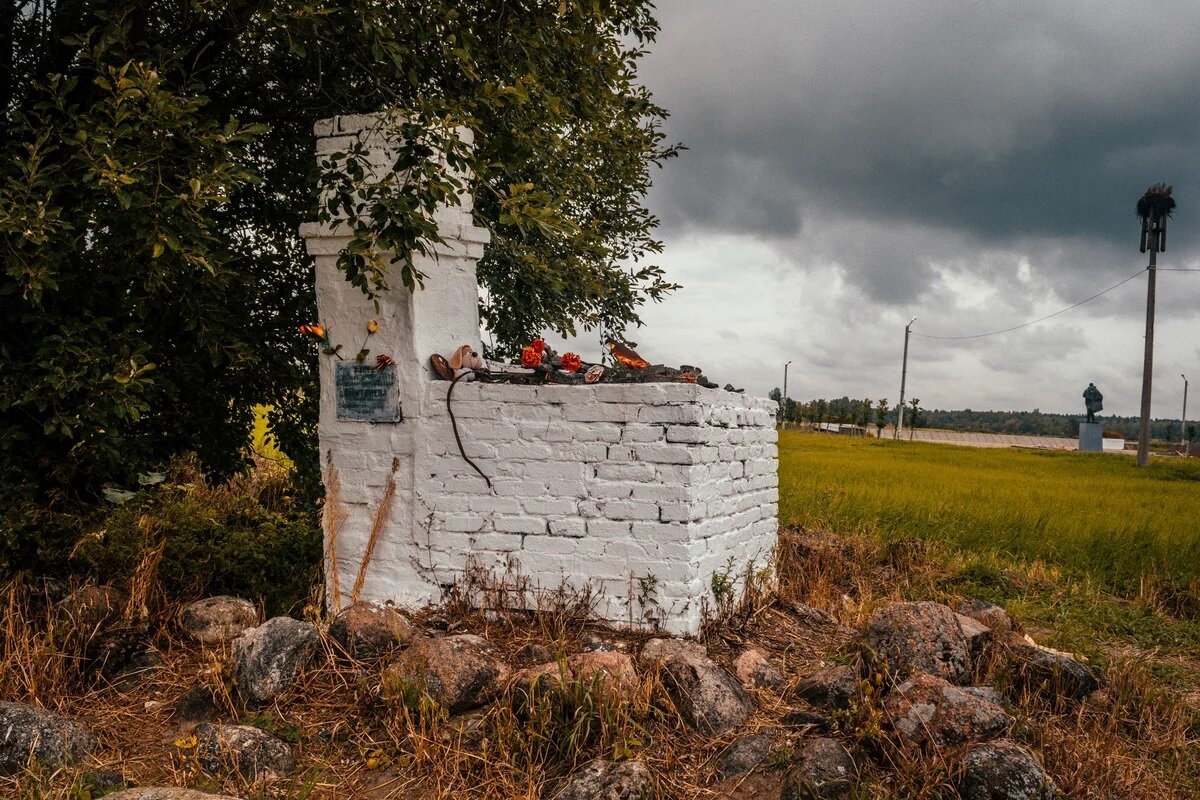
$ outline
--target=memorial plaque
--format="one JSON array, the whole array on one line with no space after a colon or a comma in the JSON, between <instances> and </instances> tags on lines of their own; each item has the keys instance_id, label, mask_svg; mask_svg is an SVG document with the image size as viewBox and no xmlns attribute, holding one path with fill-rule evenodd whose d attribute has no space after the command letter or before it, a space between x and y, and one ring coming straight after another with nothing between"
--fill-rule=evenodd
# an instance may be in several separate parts
<instances>
[{"instance_id":1,"label":"memorial plaque","mask_svg":"<svg viewBox=\"0 0 1200 800\"><path fill-rule=\"evenodd\" d=\"M399 400L395 365L381 369L365 364L338 362L335 371L336 407L338 420L392 423L402 421L403 417Z\"/></svg>"}]
</instances>

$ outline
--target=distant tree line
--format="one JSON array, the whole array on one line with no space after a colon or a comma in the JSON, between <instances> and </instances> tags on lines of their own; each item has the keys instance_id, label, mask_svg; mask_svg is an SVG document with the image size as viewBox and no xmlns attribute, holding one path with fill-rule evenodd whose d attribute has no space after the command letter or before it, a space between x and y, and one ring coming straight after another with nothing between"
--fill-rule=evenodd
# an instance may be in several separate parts
<instances>
[{"instance_id":1,"label":"distant tree line","mask_svg":"<svg viewBox=\"0 0 1200 800\"><path fill-rule=\"evenodd\" d=\"M989 411L924 409L918 398L905 402L905 426L911 428L934 428L955 431L1073 438L1078 435L1078 425L1082 415L1041 412L1036 408L1031 411ZM822 423L852 424L879 429L896 424L897 410L885 399L820 398L803 402L784 397L777 387L768 396L779 404L778 418L781 422L814 425ZM1107 436L1136 439L1138 432L1138 417L1099 416L1099 420ZM1172 442L1180 441L1181 431L1179 420L1159 419L1151 422L1151 438ZM1200 441L1200 426L1189 421L1186 432L1188 441Z\"/></svg>"}]
</instances>

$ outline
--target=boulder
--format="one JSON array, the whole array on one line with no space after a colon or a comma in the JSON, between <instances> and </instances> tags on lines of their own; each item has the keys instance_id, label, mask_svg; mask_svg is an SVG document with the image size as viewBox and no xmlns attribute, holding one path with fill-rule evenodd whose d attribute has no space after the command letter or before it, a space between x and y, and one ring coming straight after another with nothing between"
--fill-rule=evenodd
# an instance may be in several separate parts
<instances>
[{"instance_id":1,"label":"boulder","mask_svg":"<svg viewBox=\"0 0 1200 800\"><path fill-rule=\"evenodd\" d=\"M441 638L418 638L385 669L382 678L383 694L390 699L408 698L413 690L427 695L452 712L459 712L483 705L493 698L510 673L508 667L493 655L488 641L474 635L463 634Z\"/></svg>"},{"instance_id":2,"label":"boulder","mask_svg":"<svg viewBox=\"0 0 1200 800\"><path fill-rule=\"evenodd\" d=\"M959 614L971 618L986 626L996 634L1000 635L1016 629L1016 625L1008 613L1002 607L984 600L970 598L966 598L956 602L955 611Z\"/></svg>"},{"instance_id":3,"label":"boulder","mask_svg":"<svg viewBox=\"0 0 1200 800\"><path fill-rule=\"evenodd\" d=\"M141 787L129 789L112 794L104 795L105 800L241 800L232 796L211 794L193 789L173 787Z\"/></svg>"},{"instance_id":4,"label":"boulder","mask_svg":"<svg viewBox=\"0 0 1200 800\"><path fill-rule=\"evenodd\" d=\"M965 679L970 667L969 647L957 617L948 607L934 602L893 602L878 611L870 618L866 630L867 640L877 657L884 659L890 670L901 676L916 672L924 672L957 683Z\"/></svg>"},{"instance_id":5,"label":"boulder","mask_svg":"<svg viewBox=\"0 0 1200 800\"><path fill-rule=\"evenodd\" d=\"M957 613L956 614L970 653L973 659L977 659L982 656L993 641L994 637L993 631L988 627L974 618Z\"/></svg>"},{"instance_id":6,"label":"boulder","mask_svg":"<svg viewBox=\"0 0 1200 800\"><path fill-rule=\"evenodd\" d=\"M196 727L195 734L197 738L196 753L200 765L210 774L225 777L237 777L247 781L254 781L285 776L293 770L295 765L293 754L290 746L276 737L258 728L249 726L206 723L202 723Z\"/></svg>"},{"instance_id":7,"label":"boulder","mask_svg":"<svg viewBox=\"0 0 1200 800\"><path fill-rule=\"evenodd\" d=\"M367 602L359 602L340 612L329 627L329 634L349 656L356 658L373 658L381 656L409 642L413 636L413 628L395 608Z\"/></svg>"},{"instance_id":8,"label":"boulder","mask_svg":"<svg viewBox=\"0 0 1200 800\"><path fill-rule=\"evenodd\" d=\"M72 592L59 602L58 610L70 618L81 629L90 631L98 629L113 621L122 614L128 599L125 593L113 587L107 586L85 585Z\"/></svg>"},{"instance_id":9,"label":"boulder","mask_svg":"<svg viewBox=\"0 0 1200 800\"><path fill-rule=\"evenodd\" d=\"M947 746L994 738L1007 732L1015 721L1000 706L966 692L941 678L923 673L917 673L893 689L884 699L883 708L897 736L906 743L917 746L924 745Z\"/></svg>"},{"instance_id":10,"label":"boulder","mask_svg":"<svg viewBox=\"0 0 1200 800\"><path fill-rule=\"evenodd\" d=\"M750 772L769 758L775 746L775 738L769 734L753 734L736 739L718 757L716 765L717 774L720 780Z\"/></svg>"},{"instance_id":11,"label":"boulder","mask_svg":"<svg viewBox=\"0 0 1200 800\"><path fill-rule=\"evenodd\" d=\"M704 735L717 736L745 722L750 716L752 705L749 697L736 678L706 657L698 646L687 648L674 648L666 658L654 660L659 678L686 723Z\"/></svg>"},{"instance_id":12,"label":"boulder","mask_svg":"<svg viewBox=\"0 0 1200 800\"><path fill-rule=\"evenodd\" d=\"M784 676L775 666L770 663L762 652L754 648L746 648L735 660L733 665L735 674L744 687L751 689L779 689L785 682Z\"/></svg>"},{"instance_id":13,"label":"boulder","mask_svg":"<svg viewBox=\"0 0 1200 800\"><path fill-rule=\"evenodd\" d=\"M0 774L13 774L24 770L32 759L51 769L75 764L95 748L96 742L86 727L81 723L37 707L20 703L0 702Z\"/></svg>"},{"instance_id":14,"label":"boulder","mask_svg":"<svg viewBox=\"0 0 1200 800\"><path fill-rule=\"evenodd\" d=\"M215 596L193 602L184 607L180 615L180 625L189 636L203 645L210 646L223 646L240 636L248 629L255 627L258 621L258 610L251 602L229 596Z\"/></svg>"},{"instance_id":15,"label":"boulder","mask_svg":"<svg viewBox=\"0 0 1200 800\"><path fill-rule=\"evenodd\" d=\"M1053 800L1057 795L1056 786L1033 754L1023 747L1010 741L999 741L974 745L962 758L957 783L957 788L962 800Z\"/></svg>"},{"instance_id":16,"label":"boulder","mask_svg":"<svg viewBox=\"0 0 1200 800\"><path fill-rule=\"evenodd\" d=\"M1044 694L1057 695L1077 700L1081 699L1099 688L1099 681L1095 672L1088 666L1069 654L1038 645L1026 636L1011 635L1006 643L1014 685L1023 689Z\"/></svg>"},{"instance_id":17,"label":"boulder","mask_svg":"<svg viewBox=\"0 0 1200 800\"><path fill-rule=\"evenodd\" d=\"M589 763L571 775L560 791L552 796L556 800L642 800L653 796L654 786L650 770L643 762L636 760L617 762L598 759Z\"/></svg>"},{"instance_id":18,"label":"boulder","mask_svg":"<svg viewBox=\"0 0 1200 800\"><path fill-rule=\"evenodd\" d=\"M686 654L700 658L707 658L707 652L703 645L698 643L681 639L669 639L655 638L646 642L638 657L638 666L644 669L652 669L673 657Z\"/></svg>"},{"instance_id":19,"label":"boulder","mask_svg":"<svg viewBox=\"0 0 1200 800\"><path fill-rule=\"evenodd\" d=\"M270 701L290 687L301 670L310 661L320 644L320 634L312 624L287 617L276 617L255 628L249 629L233 642L233 677L239 691L250 702L261 704Z\"/></svg>"},{"instance_id":20,"label":"boulder","mask_svg":"<svg viewBox=\"0 0 1200 800\"><path fill-rule=\"evenodd\" d=\"M853 667L846 665L834 665L825 668L804 679L795 689L796 696L814 705L828 709L844 709L849 707L855 699L860 696L860 682L858 673Z\"/></svg>"},{"instance_id":21,"label":"boulder","mask_svg":"<svg viewBox=\"0 0 1200 800\"><path fill-rule=\"evenodd\" d=\"M838 800L851 796L857 782L857 769L848 751L834 739L818 738L804 743L798 751L795 765L785 774L780 794L780 800Z\"/></svg>"},{"instance_id":22,"label":"boulder","mask_svg":"<svg viewBox=\"0 0 1200 800\"><path fill-rule=\"evenodd\" d=\"M638 681L632 658L627 654L613 651L595 650L574 655L568 658L567 663L571 676L574 680L589 683L595 680L603 681L606 686L627 692L636 688Z\"/></svg>"}]
</instances>

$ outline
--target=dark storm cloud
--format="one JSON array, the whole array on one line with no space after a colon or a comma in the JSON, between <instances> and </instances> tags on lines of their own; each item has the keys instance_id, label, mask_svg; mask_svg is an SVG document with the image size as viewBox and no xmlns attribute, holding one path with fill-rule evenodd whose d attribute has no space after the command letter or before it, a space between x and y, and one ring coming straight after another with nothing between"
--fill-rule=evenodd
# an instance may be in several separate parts
<instances>
[{"instance_id":1,"label":"dark storm cloud","mask_svg":"<svg viewBox=\"0 0 1200 800\"><path fill-rule=\"evenodd\" d=\"M1192 35L1200 26L1200 6L1186 3L1145 5L1050 3L893 2L889 3L692 2L661 3L662 38L643 68L644 79L672 114L667 132L691 148L663 176L652 201L669 230L737 231L785 243L802 233L841 255L849 277L877 301L908 302L929 283L932 256L952 257L942 237L955 240L961 257L981 246L1000 249L1039 239L1113 250L1111 261L1130 263L1136 240L1135 200L1151 181L1174 182L1182 201L1172 229L1189 232L1200 218L1188 192L1200 183L1200 53ZM1097 267L1063 259L1064 289L1079 286ZM1176 258L1191 259L1198 250L1183 232L1171 241ZM820 234L819 225L841 229L837 241Z\"/></svg>"}]
</instances>

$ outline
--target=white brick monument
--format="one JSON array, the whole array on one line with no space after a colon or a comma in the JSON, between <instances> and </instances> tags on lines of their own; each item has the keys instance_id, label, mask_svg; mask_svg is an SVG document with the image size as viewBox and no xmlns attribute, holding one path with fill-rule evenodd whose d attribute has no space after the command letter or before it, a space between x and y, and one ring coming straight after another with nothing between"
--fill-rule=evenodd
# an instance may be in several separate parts
<instances>
[{"instance_id":1,"label":"white brick monument","mask_svg":"<svg viewBox=\"0 0 1200 800\"><path fill-rule=\"evenodd\" d=\"M424 290L393 289L381 299L379 310L336 269L337 256L350 238L338 225L306 224L301 231L315 260L319 317L334 343L345 343L349 361L321 356L320 442L337 520L334 562L326 564L344 606L362 570L364 552L372 548L362 579L361 599L415 606L438 602L471 564L500 572L512 569L543 590L589 585L599 595L596 614L617 624L657 626L671 633L695 632L713 601L713 575L727 576L739 591L747 572L772 567L777 533L777 451L773 401L682 383L567 385L539 386L458 382L450 403L466 453L490 480L493 488L460 456L448 411L449 382L436 379L429 368L429 355L480 343L476 266L489 234L473 224L469 196L461 204L439 211L440 234L447 241L434 258L416 258L416 266L428 275ZM391 356L389 410L378 422L351 417L337 395L381 353ZM317 123L317 155L345 150L350 137L360 137L373 151L372 164L387 166L386 142L372 132L376 117L355 115ZM367 319L379 320L365 366L352 365Z\"/></svg>"}]
</instances>

